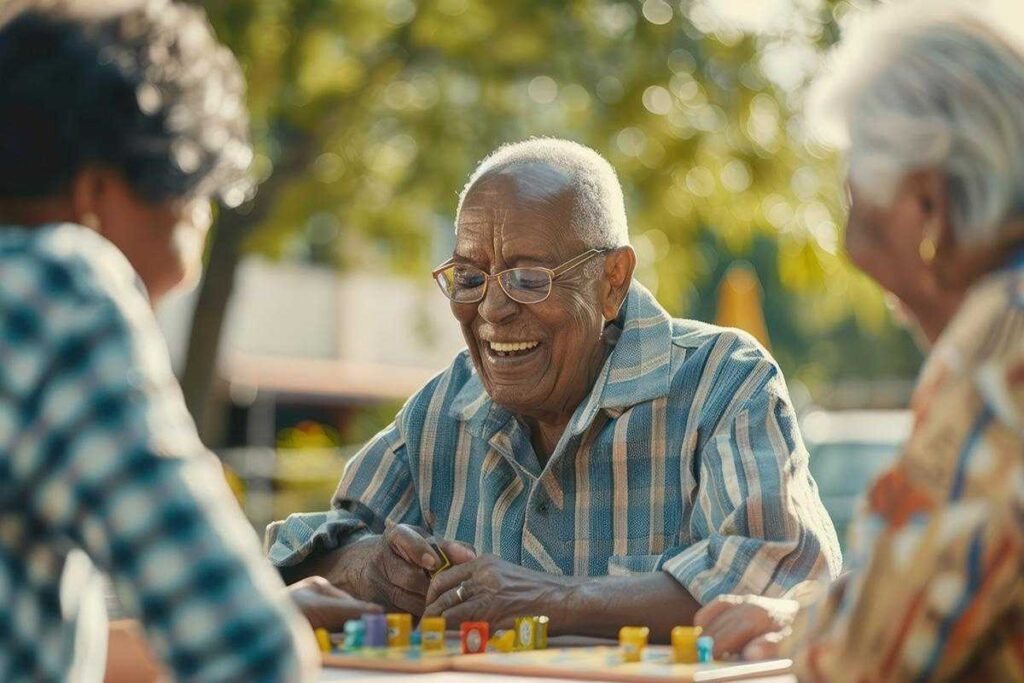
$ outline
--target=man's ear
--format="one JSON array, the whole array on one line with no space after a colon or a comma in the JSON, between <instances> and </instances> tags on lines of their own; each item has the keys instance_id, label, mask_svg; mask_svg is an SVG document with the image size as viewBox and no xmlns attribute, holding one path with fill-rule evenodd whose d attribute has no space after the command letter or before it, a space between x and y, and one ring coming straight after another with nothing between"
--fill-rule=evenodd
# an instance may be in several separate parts
<instances>
[{"instance_id":1,"label":"man's ear","mask_svg":"<svg viewBox=\"0 0 1024 683\"><path fill-rule=\"evenodd\" d=\"M629 245L610 250L605 256L603 298L602 305L604 318L609 321L617 318L620 309L628 293L636 263L636 256L634 251Z\"/></svg>"}]
</instances>

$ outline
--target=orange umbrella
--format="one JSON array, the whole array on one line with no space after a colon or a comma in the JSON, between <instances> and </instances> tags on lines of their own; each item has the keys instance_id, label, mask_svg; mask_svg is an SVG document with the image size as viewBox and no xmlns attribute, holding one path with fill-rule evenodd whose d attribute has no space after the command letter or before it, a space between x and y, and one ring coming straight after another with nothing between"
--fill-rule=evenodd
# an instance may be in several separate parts
<instances>
[{"instance_id":1,"label":"orange umbrella","mask_svg":"<svg viewBox=\"0 0 1024 683\"><path fill-rule=\"evenodd\" d=\"M748 332L767 348L771 348L762 306L763 289L753 268L748 262L736 262L728 268L719 285L718 292L718 303L715 323L719 325L738 328Z\"/></svg>"}]
</instances>

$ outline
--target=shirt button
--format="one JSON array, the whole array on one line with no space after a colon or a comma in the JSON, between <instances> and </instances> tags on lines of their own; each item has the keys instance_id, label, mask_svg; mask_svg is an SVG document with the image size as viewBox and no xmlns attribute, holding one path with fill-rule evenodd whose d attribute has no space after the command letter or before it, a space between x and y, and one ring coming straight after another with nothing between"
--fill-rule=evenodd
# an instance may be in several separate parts
<instances>
[{"instance_id":1,"label":"shirt button","mask_svg":"<svg viewBox=\"0 0 1024 683\"><path fill-rule=\"evenodd\" d=\"M542 515L546 515L549 510L549 505L545 502L541 502L536 505L535 509L538 513Z\"/></svg>"}]
</instances>

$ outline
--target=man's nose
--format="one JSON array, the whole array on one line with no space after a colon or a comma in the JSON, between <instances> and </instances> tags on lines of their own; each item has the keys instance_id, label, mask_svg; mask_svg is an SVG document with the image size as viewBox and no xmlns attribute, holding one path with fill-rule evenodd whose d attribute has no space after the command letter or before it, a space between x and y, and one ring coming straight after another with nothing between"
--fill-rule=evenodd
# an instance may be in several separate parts
<instances>
[{"instance_id":1,"label":"man's nose","mask_svg":"<svg viewBox=\"0 0 1024 683\"><path fill-rule=\"evenodd\" d=\"M512 317L518 312L519 304L508 297L497 280L491 280L488 284L484 298L479 302L478 313L488 323L497 324L505 321Z\"/></svg>"}]
</instances>

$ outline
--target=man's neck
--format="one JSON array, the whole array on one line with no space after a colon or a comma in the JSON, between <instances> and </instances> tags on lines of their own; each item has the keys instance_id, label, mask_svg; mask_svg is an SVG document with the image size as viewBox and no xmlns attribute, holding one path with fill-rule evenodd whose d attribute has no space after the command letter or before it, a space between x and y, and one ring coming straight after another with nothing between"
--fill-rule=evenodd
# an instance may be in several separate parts
<instances>
[{"instance_id":1,"label":"man's neck","mask_svg":"<svg viewBox=\"0 0 1024 683\"><path fill-rule=\"evenodd\" d=\"M566 428L579 405L584 401L591 392L612 347L602 342L596 347L588 369L585 388L565 404L560 410L529 416L522 416L530 431L530 438L536 455L542 467L554 452Z\"/></svg>"}]
</instances>

